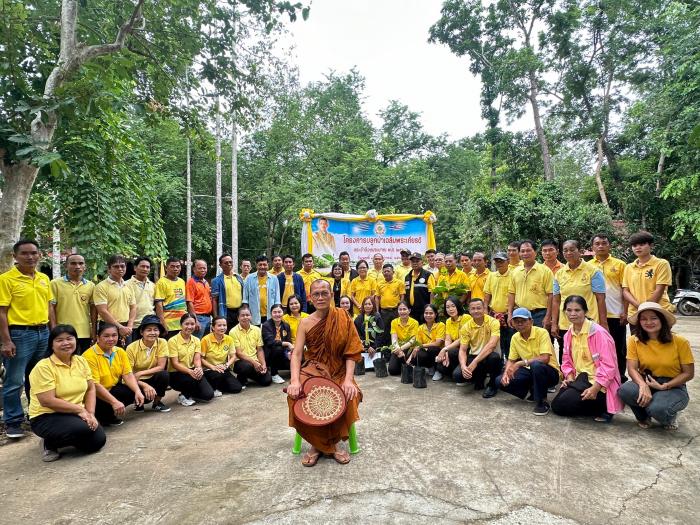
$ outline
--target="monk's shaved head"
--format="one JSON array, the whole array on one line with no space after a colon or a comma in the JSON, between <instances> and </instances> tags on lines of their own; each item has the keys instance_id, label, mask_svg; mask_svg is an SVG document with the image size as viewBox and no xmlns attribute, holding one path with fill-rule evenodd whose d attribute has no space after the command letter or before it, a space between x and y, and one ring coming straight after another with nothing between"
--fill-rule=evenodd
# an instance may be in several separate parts
<instances>
[{"instance_id":1,"label":"monk's shaved head","mask_svg":"<svg viewBox=\"0 0 700 525\"><path fill-rule=\"evenodd\" d=\"M332 288L330 284L327 280L323 279L318 279L314 281L313 281L310 286L310 292L315 286L320 285L326 285L324 286L328 288L328 290L332 292Z\"/></svg>"}]
</instances>

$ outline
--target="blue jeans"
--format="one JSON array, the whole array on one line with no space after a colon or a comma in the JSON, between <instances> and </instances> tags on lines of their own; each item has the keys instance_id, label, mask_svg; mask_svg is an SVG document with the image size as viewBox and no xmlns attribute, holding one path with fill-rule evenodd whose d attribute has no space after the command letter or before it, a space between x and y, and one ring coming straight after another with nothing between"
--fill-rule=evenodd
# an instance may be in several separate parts
<instances>
[{"instance_id":1,"label":"blue jeans","mask_svg":"<svg viewBox=\"0 0 700 525\"><path fill-rule=\"evenodd\" d=\"M18 425L22 423L25 417L21 402L21 390L25 382L25 375L28 383L28 375L39 360L45 357L47 349L49 330L46 328L42 330L26 330L10 329L10 337L16 348L16 355L12 358L3 357L3 362L6 372L3 388L3 398L4 410L3 419L6 425Z\"/></svg>"},{"instance_id":2,"label":"blue jeans","mask_svg":"<svg viewBox=\"0 0 700 525\"><path fill-rule=\"evenodd\" d=\"M531 391L535 402L539 403L546 400L548 388L556 386L559 380L559 376L556 370L550 365L535 361L530 364L530 368L520 367L516 372L507 387L501 384L502 373L496 379L496 385L502 390L522 399Z\"/></svg>"},{"instance_id":3,"label":"blue jeans","mask_svg":"<svg viewBox=\"0 0 700 525\"><path fill-rule=\"evenodd\" d=\"M200 326L200 330L196 333L194 335L200 339L209 333L210 329L211 321L212 317L209 315L203 315L197 314L198 322Z\"/></svg>"},{"instance_id":4,"label":"blue jeans","mask_svg":"<svg viewBox=\"0 0 700 525\"><path fill-rule=\"evenodd\" d=\"M644 421L650 418L653 418L663 425L670 424L672 420L676 417L677 413L687 407L689 401L689 397L686 385L661 391L651 390L652 394L652 399L647 407L640 407L637 402L639 394L639 386L631 380L624 383L617 392L622 401L630 407L638 421ZM657 381L662 384L670 380L670 378L657 378Z\"/></svg>"}]
</instances>

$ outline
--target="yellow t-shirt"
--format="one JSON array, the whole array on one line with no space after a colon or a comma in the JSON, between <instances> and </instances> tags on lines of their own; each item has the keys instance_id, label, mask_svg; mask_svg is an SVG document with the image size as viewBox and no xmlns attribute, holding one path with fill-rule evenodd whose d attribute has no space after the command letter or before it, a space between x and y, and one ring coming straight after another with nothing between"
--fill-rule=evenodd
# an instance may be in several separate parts
<instances>
[{"instance_id":1,"label":"yellow t-shirt","mask_svg":"<svg viewBox=\"0 0 700 525\"><path fill-rule=\"evenodd\" d=\"M547 308L548 294L553 293L553 274L546 266L540 263L536 262L528 272L524 266L517 266L511 270L511 281L509 287L509 293L515 294L515 304L519 307L524 307L530 310Z\"/></svg>"},{"instance_id":2,"label":"yellow t-shirt","mask_svg":"<svg viewBox=\"0 0 700 525\"><path fill-rule=\"evenodd\" d=\"M471 315L467 314L461 314L456 321L451 318L448 318L445 323L446 331L446 337L449 336L452 342L458 340L460 336L460 330L466 323L472 319Z\"/></svg>"},{"instance_id":3,"label":"yellow t-shirt","mask_svg":"<svg viewBox=\"0 0 700 525\"><path fill-rule=\"evenodd\" d=\"M230 276L224 275L224 282L226 297L226 308L235 309L240 307L242 303L242 287L234 273Z\"/></svg>"},{"instance_id":4,"label":"yellow t-shirt","mask_svg":"<svg viewBox=\"0 0 700 525\"><path fill-rule=\"evenodd\" d=\"M84 407L84 400L89 384L93 379L90 366L82 356L72 355L70 367L61 361L54 354L49 357L40 360L29 375L30 389L29 415L30 419L40 415L54 413L53 409L41 405L36 395L54 390L56 397L70 403L76 404Z\"/></svg>"},{"instance_id":5,"label":"yellow t-shirt","mask_svg":"<svg viewBox=\"0 0 700 525\"><path fill-rule=\"evenodd\" d=\"M285 286L283 290L282 301L283 306L287 307L286 306L290 297L294 296L294 284L293 275L295 274L287 275L285 273Z\"/></svg>"},{"instance_id":6,"label":"yellow t-shirt","mask_svg":"<svg viewBox=\"0 0 700 525\"><path fill-rule=\"evenodd\" d=\"M606 309L608 318L619 318L623 311L623 307L622 286L626 265L623 260L610 256L602 262L597 259L590 260L590 263L596 266L603 274L605 280L606 290Z\"/></svg>"},{"instance_id":7,"label":"yellow t-shirt","mask_svg":"<svg viewBox=\"0 0 700 525\"><path fill-rule=\"evenodd\" d=\"M655 290L657 285L663 285L670 286L672 283L672 275L670 265L667 260L651 256L651 259L641 266L638 263L638 259L626 266L623 278L622 287L627 288L634 297L641 303L649 300ZM669 300L668 290L666 289L658 302L665 310L670 310L672 306ZM637 311L637 308L630 304L627 312L631 315Z\"/></svg>"},{"instance_id":8,"label":"yellow t-shirt","mask_svg":"<svg viewBox=\"0 0 700 525\"><path fill-rule=\"evenodd\" d=\"M377 293L380 299L380 308L396 308L401 299L401 297L405 291L405 282L395 278L388 283L383 277L382 280L378 282Z\"/></svg>"},{"instance_id":9,"label":"yellow t-shirt","mask_svg":"<svg viewBox=\"0 0 700 525\"><path fill-rule=\"evenodd\" d=\"M268 300L267 291L267 275L262 277L258 275L257 277L259 296L259 303L261 315L266 316L267 310L267 304Z\"/></svg>"},{"instance_id":10,"label":"yellow t-shirt","mask_svg":"<svg viewBox=\"0 0 700 525\"><path fill-rule=\"evenodd\" d=\"M488 307L494 312L504 314L507 312L508 291L511 285L511 280L510 269L504 275L497 271L490 272L484 284L484 293L492 295Z\"/></svg>"},{"instance_id":11,"label":"yellow t-shirt","mask_svg":"<svg viewBox=\"0 0 700 525\"><path fill-rule=\"evenodd\" d=\"M460 345L466 345L469 349L469 353L473 355L478 355L491 338L491 337L496 336L500 337L500 322L491 316L485 315L482 324L478 325L472 317L460 330ZM498 351L498 344L493 350Z\"/></svg>"},{"instance_id":12,"label":"yellow t-shirt","mask_svg":"<svg viewBox=\"0 0 700 525\"><path fill-rule=\"evenodd\" d=\"M439 340L444 340L445 336L445 324L441 322L435 322L429 330L426 324L421 324L416 334L416 341L422 345L430 345Z\"/></svg>"},{"instance_id":13,"label":"yellow t-shirt","mask_svg":"<svg viewBox=\"0 0 700 525\"><path fill-rule=\"evenodd\" d=\"M229 334L232 338L234 346L236 350L240 349L243 354L257 361L258 361L257 353L258 347L262 347L263 343L260 328L251 324L248 330L244 330L239 323L232 329Z\"/></svg>"},{"instance_id":14,"label":"yellow t-shirt","mask_svg":"<svg viewBox=\"0 0 700 525\"><path fill-rule=\"evenodd\" d=\"M348 290L349 294L354 297L357 302L361 305L364 300L368 297L373 297L377 292L377 284L375 280L367 276L364 280L358 276L350 282ZM360 314L360 309L355 306L354 311L355 315Z\"/></svg>"},{"instance_id":15,"label":"yellow t-shirt","mask_svg":"<svg viewBox=\"0 0 700 525\"><path fill-rule=\"evenodd\" d=\"M321 274L315 270L312 269L310 272L306 272L306 271L302 269L297 272L302 278L304 282L307 299L310 297L310 285L315 281L322 278Z\"/></svg>"},{"instance_id":16,"label":"yellow t-shirt","mask_svg":"<svg viewBox=\"0 0 700 525\"><path fill-rule=\"evenodd\" d=\"M272 268L269 270L269 274L273 276L277 276L282 273L284 272L284 268L280 268L279 270L274 270L276 269Z\"/></svg>"},{"instance_id":17,"label":"yellow t-shirt","mask_svg":"<svg viewBox=\"0 0 700 525\"><path fill-rule=\"evenodd\" d=\"M52 303L54 304L57 324L67 324L72 325L75 329L79 338L89 338L91 335L90 305L93 300L93 294L95 286L93 282L82 279L80 283L76 284L65 277L61 277L52 280L50 285L53 297Z\"/></svg>"},{"instance_id":18,"label":"yellow t-shirt","mask_svg":"<svg viewBox=\"0 0 700 525\"><path fill-rule=\"evenodd\" d=\"M136 307L136 316L134 326L135 328L139 327L142 320L146 315L153 315L155 312L154 308L155 288L155 284L147 278L144 283L140 281L133 275L127 282L127 286L131 288L135 299Z\"/></svg>"},{"instance_id":19,"label":"yellow t-shirt","mask_svg":"<svg viewBox=\"0 0 700 525\"><path fill-rule=\"evenodd\" d=\"M113 347L111 355L107 357L99 346L96 344L91 347L82 355L89 365L92 375L94 381L108 390L118 384L123 376L133 372L127 355L124 349L117 347Z\"/></svg>"},{"instance_id":20,"label":"yellow t-shirt","mask_svg":"<svg viewBox=\"0 0 700 525\"><path fill-rule=\"evenodd\" d=\"M161 277L156 284L155 297L155 301L162 303L167 331L174 331L180 329L180 319L187 311L187 301L186 286L184 280L180 278L173 280L166 277Z\"/></svg>"},{"instance_id":21,"label":"yellow t-shirt","mask_svg":"<svg viewBox=\"0 0 700 525\"><path fill-rule=\"evenodd\" d=\"M401 264L397 264L394 269L395 278L405 283L406 276L412 271L412 266L404 266Z\"/></svg>"},{"instance_id":22,"label":"yellow t-shirt","mask_svg":"<svg viewBox=\"0 0 700 525\"><path fill-rule=\"evenodd\" d=\"M369 270L368 271L368 278L372 278L376 281L378 286L381 282L385 281L385 279L383 275L383 269L377 270L373 268Z\"/></svg>"},{"instance_id":23,"label":"yellow t-shirt","mask_svg":"<svg viewBox=\"0 0 700 525\"><path fill-rule=\"evenodd\" d=\"M157 366L159 358L169 359L169 352L168 341L159 337L152 347L148 348L145 344L142 339L133 342L127 346L126 353L133 372L138 372L150 369ZM152 374L140 376L141 380L151 378Z\"/></svg>"},{"instance_id":24,"label":"yellow t-shirt","mask_svg":"<svg viewBox=\"0 0 700 525\"><path fill-rule=\"evenodd\" d=\"M235 350L232 337L228 335L224 334L221 342L217 341L215 336L212 332L202 338L201 343L201 356L206 359L209 364L216 365L225 364L230 356L235 356Z\"/></svg>"},{"instance_id":25,"label":"yellow t-shirt","mask_svg":"<svg viewBox=\"0 0 700 525\"><path fill-rule=\"evenodd\" d=\"M290 314L285 314L283 317L283 321L289 324L290 328L290 340L293 345L296 339L296 336L301 319L308 317L308 314L304 312L301 312L298 318Z\"/></svg>"},{"instance_id":26,"label":"yellow t-shirt","mask_svg":"<svg viewBox=\"0 0 700 525\"><path fill-rule=\"evenodd\" d=\"M40 325L48 323L48 304L53 298L49 277L40 272L36 271L33 278L23 274L14 266L8 271L0 275L0 306L9 306L7 315L8 325Z\"/></svg>"},{"instance_id":27,"label":"yellow t-shirt","mask_svg":"<svg viewBox=\"0 0 700 525\"><path fill-rule=\"evenodd\" d=\"M125 281L119 283L109 278L107 278L96 285L93 294L93 301L96 306L101 305L105 305L115 320L121 323L125 323L129 320L130 306L136 304L132 288L128 287ZM100 315L99 319L104 321Z\"/></svg>"},{"instance_id":28,"label":"yellow t-shirt","mask_svg":"<svg viewBox=\"0 0 700 525\"><path fill-rule=\"evenodd\" d=\"M393 319L391 323L391 334L395 334L400 345L404 344L415 337L419 328L419 324L417 320L409 317L405 325L400 318Z\"/></svg>"},{"instance_id":29,"label":"yellow t-shirt","mask_svg":"<svg viewBox=\"0 0 700 525\"><path fill-rule=\"evenodd\" d=\"M524 261L520 260L517 265L514 265L510 263L508 265L509 270L513 270L517 268L525 266L524 265Z\"/></svg>"},{"instance_id":30,"label":"yellow t-shirt","mask_svg":"<svg viewBox=\"0 0 700 525\"><path fill-rule=\"evenodd\" d=\"M514 361L532 359L544 354L550 355L549 364L552 367L561 375L560 369L557 356L554 351L551 341L549 332L543 328L532 326L529 338L526 341L519 332L514 335L511 342L508 359ZM547 270L551 275L551 270Z\"/></svg>"},{"instance_id":31,"label":"yellow t-shirt","mask_svg":"<svg viewBox=\"0 0 700 525\"><path fill-rule=\"evenodd\" d=\"M201 352L201 342L196 336L190 336L190 340L187 342L182 338L182 334L179 333L168 340L169 359L169 371L173 373L177 371L172 364L172 358L177 357L180 364L190 369L194 368L194 359L196 354Z\"/></svg>"},{"instance_id":32,"label":"yellow t-shirt","mask_svg":"<svg viewBox=\"0 0 700 525\"><path fill-rule=\"evenodd\" d=\"M587 316L595 321L600 322L598 310L598 305L593 286L593 281L595 277L602 285L602 273L596 266L585 261L581 261L580 265L574 270L570 269L569 264L565 264L558 272L554 280L558 284L560 297L559 318L558 322L560 330L568 330L570 323L564 311L564 303L567 297L573 295L577 295L584 298L588 306ZM601 293L605 293L604 287ZM601 273L596 276L599 271Z\"/></svg>"},{"instance_id":33,"label":"yellow t-shirt","mask_svg":"<svg viewBox=\"0 0 700 525\"><path fill-rule=\"evenodd\" d=\"M452 274L440 272L433 276L434 282L433 287L438 286L445 286L451 287L461 285L468 291L470 290L470 277L461 270L456 268ZM452 294L448 292L444 292L443 297L447 297Z\"/></svg>"},{"instance_id":34,"label":"yellow t-shirt","mask_svg":"<svg viewBox=\"0 0 700 525\"><path fill-rule=\"evenodd\" d=\"M480 274L475 273L468 276L469 282L469 286L471 290L471 299L484 299L484 291L485 283L487 279L489 274L491 273L489 269L485 268L484 272Z\"/></svg>"},{"instance_id":35,"label":"yellow t-shirt","mask_svg":"<svg viewBox=\"0 0 700 525\"><path fill-rule=\"evenodd\" d=\"M675 377L681 373L681 365L693 364L694 360L688 340L682 336L672 333L673 342L664 344L654 340L650 340L645 343L641 342L636 336L629 337L627 344L627 359L638 361L640 373L647 369L656 377Z\"/></svg>"}]
</instances>

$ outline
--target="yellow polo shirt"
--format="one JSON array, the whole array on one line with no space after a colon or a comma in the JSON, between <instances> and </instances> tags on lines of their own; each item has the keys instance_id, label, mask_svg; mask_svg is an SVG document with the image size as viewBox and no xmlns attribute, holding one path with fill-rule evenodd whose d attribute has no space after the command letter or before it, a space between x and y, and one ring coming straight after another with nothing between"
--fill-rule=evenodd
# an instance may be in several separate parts
<instances>
[{"instance_id":1,"label":"yellow polo shirt","mask_svg":"<svg viewBox=\"0 0 700 525\"><path fill-rule=\"evenodd\" d=\"M144 282L140 281L133 275L126 283L131 289L134 296L136 307L136 316L134 325L135 329L139 327L143 318L147 315L155 315L154 307L155 291L156 285L147 278Z\"/></svg>"},{"instance_id":2,"label":"yellow polo shirt","mask_svg":"<svg viewBox=\"0 0 700 525\"><path fill-rule=\"evenodd\" d=\"M553 275L550 269L540 263L536 262L528 272L523 265L513 268L510 273L511 277L511 282L509 286L509 293L515 294L515 304L519 307L524 307L530 310L542 309L547 307L548 294L553 293Z\"/></svg>"},{"instance_id":3,"label":"yellow polo shirt","mask_svg":"<svg viewBox=\"0 0 700 525\"><path fill-rule=\"evenodd\" d=\"M400 318L393 319L391 323L391 334L395 334L397 336L397 340L400 345L406 343L410 340L415 337L418 331L419 327L418 321L410 317L407 320L406 324L403 324Z\"/></svg>"},{"instance_id":4,"label":"yellow polo shirt","mask_svg":"<svg viewBox=\"0 0 700 525\"><path fill-rule=\"evenodd\" d=\"M639 371L647 369L656 377L675 377L681 373L681 365L687 365L695 363L688 340L682 336L672 333L672 342L663 344L658 341L650 340L645 343L641 342L636 336L629 337L627 344L627 359L639 361Z\"/></svg>"},{"instance_id":5,"label":"yellow polo shirt","mask_svg":"<svg viewBox=\"0 0 700 525\"><path fill-rule=\"evenodd\" d=\"M377 294L380 299L380 304L381 308L396 308L401 299L401 297L405 291L405 282L395 278L388 283L383 277L379 283L378 281Z\"/></svg>"},{"instance_id":6,"label":"yellow polo shirt","mask_svg":"<svg viewBox=\"0 0 700 525\"><path fill-rule=\"evenodd\" d=\"M70 403L76 404L84 407L84 400L89 384L93 379L89 364L82 356L72 355L70 366L65 364L53 354L49 357L40 360L29 375L30 389L29 415L30 419L43 414L48 414L56 412L52 409L41 405L36 395L54 390L56 397Z\"/></svg>"},{"instance_id":7,"label":"yellow polo shirt","mask_svg":"<svg viewBox=\"0 0 700 525\"><path fill-rule=\"evenodd\" d=\"M438 340L444 340L445 336L445 324L441 322L435 322L429 330L426 324L421 324L416 334L416 341L422 345L428 345L434 343Z\"/></svg>"},{"instance_id":8,"label":"yellow polo shirt","mask_svg":"<svg viewBox=\"0 0 700 525\"><path fill-rule=\"evenodd\" d=\"M269 272L270 275L277 276L285 271L283 267L278 270L276 270L273 268L270 269Z\"/></svg>"},{"instance_id":9,"label":"yellow polo shirt","mask_svg":"<svg viewBox=\"0 0 700 525\"><path fill-rule=\"evenodd\" d=\"M510 263L508 264L509 270L513 270L517 268L525 266L524 265L524 261L520 260L517 265L514 265Z\"/></svg>"},{"instance_id":10,"label":"yellow polo shirt","mask_svg":"<svg viewBox=\"0 0 700 525\"><path fill-rule=\"evenodd\" d=\"M368 277L372 278L376 281L378 285L385 280L383 273L383 269L377 270L373 268L368 271Z\"/></svg>"},{"instance_id":11,"label":"yellow polo shirt","mask_svg":"<svg viewBox=\"0 0 700 525\"><path fill-rule=\"evenodd\" d=\"M230 276L224 275L224 281L226 297L226 307L228 308L235 309L240 307L242 303L242 287L234 273Z\"/></svg>"},{"instance_id":12,"label":"yellow polo shirt","mask_svg":"<svg viewBox=\"0 0 700 525\"><path fill-rule=\"evenodd\" d=\"M175 372L177 371L172 364L172 358L177 357L179 363L189 369L194 368L194 359L196 354L201 352L201 344L200 339L192 335L188 342L184 341L181 333L179 333L168 340L169 368L167 369L171 372Z\"/></svg>"},{"instance_id":13,"label":"yellow polo shirt","mask_svg":"<svg viewBox=\"0 0 700 525\"><path fill-rule=\"evenodd\" d=\"M79 338L89 338L91 335L90 305L93 300L93 294L95 286L93 282L83 279L77 285L65 277L60 277L51 281L50 285L53 297L52 304L54 304L57 324L67 324L72 325L75 329Z\"/></svg>"},{"instance_id":14,"label":"yellow polo shirt","mask_svg":"<svg viewBox=\"0 0 700 525\"><path fill-rule=\"evenodd\" d=\"M518 331L511 340L508 359L514 361L532 359L543 354L550 354L549 364L561 375L558 360L552 345L549 332L543 328L532 326L529 338L525 340Z\"/></svg>"},{"instance_id":15,"label":"yellow polo shirt","mask_svg":"<svg viewBox=\"0 0 700 525\"><path fill-rule=\"evenodd\" d=\"M125 280L120 283L107 278L96 285L93 294L93 301L96 306L101 305L105 305L117 322L125 323L129 320L130 306L136 304L132 288L127 286ZM99 319L104 321L100 315Z\"/></svg>"},{"instance_id":16,"label":"yellow polo shirt","mask_svg":"<svg viewBox=\"0 0 700 525\"><path fill-rule=\"evenodd\" d=\"M148 348L145 344L142 339L133 342L127 346L126 353L133 372L138 372L156 367L160 358L168 359L169 353L168 341L159 337L152 347ZM151 378L152 374L140 376L141 380Z\"/></svg>"},{"instance_id":17,"label":"yellow polo shirt","mask_svg":"<svg viewBox=\"0 0 700 525\"><path fill-rule=\"evenodd\" d=\"M375 280L369 277L363 279L358 276L350 282L348 290L349 294L354 297L357 302L361 305L364 300L368 297L373 297L377 292L377 284ZM360 309L354 306L354 312L356 316L360 313Z\"/></svg>"},{"instance_id":18,"label":"yellow polo shirt","mask_svg":"<svg viewBox=\"0 0 700 525\"><path fill-rule=\"evenodd\" d=\"M588 375L589 382L593 383L595 379L596 369L591 353L588 346L588 338L591 325L591 321L586 319L583 324L581 330L578 334L572 330L571 335L571 355L575 370L577 375L584 372ZM604 387L600 391L605 392Z\"/></svg>"},{"instance_id":19,"label":"yellow polo shirt","mask_svg":"<svg viewBox=\"0 0 700 525\"><path fill-rule=\"evenodd\" d=\"M623 306L622 285L626 266L625 262L615 257L609 256L605 261L601 261L594 259L589 262L597 267L603 274L605 280L606 290L606 306L608 318L619 318L623 311Z\"/></svg>"},{"instance_id":20,"label":"yellow polo shirt","mask_svg":"<svg viewBox=\"0 0 700 525\"><path fill-rule=\"evenodd\" d=\"M33 278L23 274L15 267L0 275L0 306L9 306L7 315L8 325L40 325L48 323L48 304L53 298L49 277L40 272L36 271Z\"/></svg>"},{"instance_id":21,"label":"yellow polo shirt","mask_svg":"<svg viewBox=\"0 0 700 525\"><path fill-rule=\"evenodd\" d=\"M670 286L672 283L672 275L670 265L667 260L651 256L650 260L640 266L638 259L626 266L623 278L622 287L628 289L638 302L648 301L655 290L657 285L663 285ZM669 300L668 289L666 289L658 302L665 310L671 310L672 306ZM628 310L628 314L632 315L638 310L631 303Z\"/></svg>"},{"instance_id":22,"label":"yellow polo shirt","mask_svg":"<svg viewBox=\"0 0 700 525\"><path fill-rule=\"evenodd\" d=\"M446 332L446 336L450 335L449 336L452 342L458 340L460 336L460 330L466 323L472 319L471 315L467 314L460 315L456 321L449 317L445 322Z\"/></svg>"},{"instance_id":23,"label":"yellow polo shirt","mask_svg":"<svg viewBox=\"0 0 700 525\"><path fill-rule=\"evenodd\" d=\"M180 329L180 319L187 311L187 299L186 285L183 279L179 278L172 280L166 277L161 277L156 284L155 295L155 301L163 303L162 304L167 331L174 331Z\"/></svg>"},{"instance_id":24,"label":"yellow polo shirt","mask_svg":"<svg viewBox=\"0 0 700 525\"><path fill-rule=\"evenodd\" d=\"M481 326L472 318L461 328L459 333L460 337L460 344L468 346L470 355L478 355L491 338L491 337L496 336L500 337L500 322L491 316L485 315ZM493 350L498 351L498 344Z\"/></svg>"},{"instance_id":25,"label":"yellow polo shirt","mask_svg":"<svg viewBox=\"0 0 700 525\"><path fill-rule=\"evenodd\" d=\"M451 274L442 272L435 274L434 278L435 280L435 286L446 285L452 287L452 286L463 285L468 292L470 289L470 278L461 269L457 269ZM442 293L445 297L450 294Z\"/></svg>"},{"instance_id":26,"label":"yellow polo shirt","mask_svg":"<svg viewBox=\"0 0 700 525\"><path fill-rule=\"evenodd\" d=\"M310 285L315 281L322 278L321 274L315 270L312 269L310 272L306 272L306 271L302 269L297 272L302 278L304 282L306 294L308 300L310 297Z\"/></svg>"},{"instance_id":27,"label":"yellow polo shirt","mask_svg":"<svg viewBox=\"0 0 700 525\"><path fill-rule=\"evenodd\" d=\"M256 361L258 361L257 353L258 347L262 347L263 343L260 328L251 324L248 330L244 330L239 323L232 329L229 334L232 338L234 346L236 350L240 349L242 353Z\"/></svg>"},{"instance_id":28,"label":"yellow polo shirt","mask_svg":"<svg viewBox=\"0 0 700 525\"><path fill-rule=\"evenodd\" d=\"M484 299L484 291L485 283L488 277L491 272L487 267L483 273L479 274L475 273L468 276L472 299Z\"/></svg>"},{"instance_id":29,"label":"yellow polo shirt","mask_svg":"<svg viewBox=\"0 0 700 525\"><path fill-rule=\"evenodd\" d=\"M295 344L296 336L301 319L308 317L308 314L304 312L301 312L298 318L290 314L285 314L283 317L283 321L289 324L290 328L290 340L292 344Z\"/></svg>"},{"instance_id":30,"label":"yellow polo shirt","mask_svg":"<svg viewBox=\"0 0 700 525\"><path fill-rule=\"evenodd\" d=\"M209 364L216 365L225 364L228 360L229 356L235 355L235 350L232 337L228 335L224 334L221 342L217 341L215 336L212 332L202 338L201 343L201 351L202 357L206 359Z\"/></svg>"},{"instance_id":31,"label":"yellow polo shirt","mask_svg":"<svg viewBox=\"0 0 700 525\"><path fill-rule=\"evenodd\" d=\"M395 277L404 283L406 277L412 270L412 266L404 266L401 264L397 264L394 269Z\"/></svg>"},{"instance_id":32,"label":"yellow polo shirt","mask_svg":"<svg viewBox=\"0 0 700 525\"><path fill-rule=\"evenodd\" d=\"M132 372L132 368L127 355L124 349L114 346L111 354L108 358L98 344L96 344L91 347L82 355L88 363L91 370L93 380L104 387L109 390L121 381L122 376L126 375Z\"/></svg>"},{"instance_id":33,"label":"yellow polo shirt","mask_svg":"<svg viewBox=\"0 0 700 525\"><path fill-rule=\"evenodd\" d=\"M511 280L510 269L504 275L497 271L490 272L484 284L484 294L490 294L491 296L489 307L493 312L505 314L507 311L507 305L509 289L511 285Z\"/></svg>"},{"instance_id":34,"label":"yellow polo shirt","mask_svg":"<svg viewBox=\"0 0 700 525\"><path fill-rule=\"evenodd\" d=\"M547 261L543 262L544 265L548 267L553 274L554 276L564 265L564 264L558 260L555 260L555 264L551 265L547 263Z\"/></svg>"},{"instance_id":35,"label":"yellow polo shirt","mask_svg":"<svg viewBox=\"0 0 700 525\"><path fill-rule=\"evenodd\" d=\"M594 265L586 261L582 261L576 269L571 269L567 262L557 273L554 279L554 295L560 295L559 319L558 323L560 330L568 330L570 323L564 311L564 302L568 296L577 295L584 298L588 307L587 317L600 323L597 300L594 293L605 293L605 282L601 271Z\"/></svg>"}]
</instances>

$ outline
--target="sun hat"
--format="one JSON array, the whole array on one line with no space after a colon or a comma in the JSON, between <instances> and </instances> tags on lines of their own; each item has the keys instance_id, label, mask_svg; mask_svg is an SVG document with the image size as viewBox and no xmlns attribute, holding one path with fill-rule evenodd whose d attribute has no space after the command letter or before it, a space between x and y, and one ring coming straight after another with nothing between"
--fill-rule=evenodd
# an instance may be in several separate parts
<instances>
[{"instance_id":1,"label":"sun hat","mask_svg":"<svg viewBox=\"0 0 700 525\"><path fill-rule=\"evenodd\" d=\"M628 318L629 323L633 325L637 325L638 319L639 314L644 311L653 310L659 314L664 316L670 327L671 327L676 323L676 319L674 315L670 312L666 310L657 303L649 301L640 304L638 308L637 312Z\"/></svg>"},{"instance_id":2,"label":"sun hat","mask_svg":"<svg viewBox=\"0 0 700 525\"><path fill-rule=\"evenodd\" d=\"M138 330L141 335L146 326L150 325L154 325L158 327L160 333L160 337L163 338L167 334L167 330L165 328L161 323L159 319L156 315L146 315L142 320L139 326Z\"/></svg>"}]
</instances>

